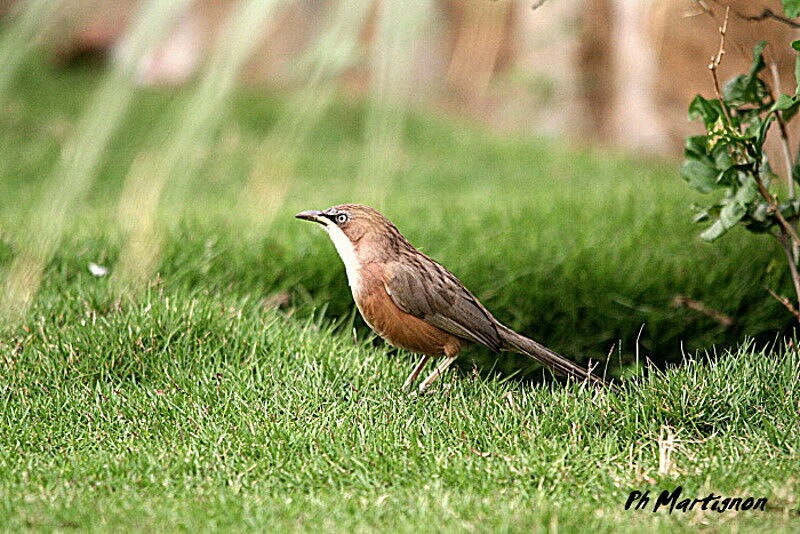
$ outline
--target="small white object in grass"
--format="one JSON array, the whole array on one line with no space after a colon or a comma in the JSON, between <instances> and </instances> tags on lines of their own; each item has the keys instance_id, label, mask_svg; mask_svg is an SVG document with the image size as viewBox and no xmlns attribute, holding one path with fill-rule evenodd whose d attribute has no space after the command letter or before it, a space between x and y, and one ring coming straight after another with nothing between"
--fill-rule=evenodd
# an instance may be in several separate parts
<instances>
[{"instance_id":1,"label":"small white object in grass","mask_svg":"<svg viewBox=\"0 0 800 534\"><path fill-rule=\"evenodd\" d=\"M93 262L90 262L88 266L90 273L96 277L102 277L108 275L108 268L100 265Z\"/></svg>"}]
</instances>

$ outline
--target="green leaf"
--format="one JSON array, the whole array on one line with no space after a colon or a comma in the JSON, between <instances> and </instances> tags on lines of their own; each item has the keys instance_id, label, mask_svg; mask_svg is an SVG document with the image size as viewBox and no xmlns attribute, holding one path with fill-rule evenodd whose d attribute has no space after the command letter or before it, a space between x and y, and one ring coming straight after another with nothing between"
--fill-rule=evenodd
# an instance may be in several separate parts
<instances>
[{"instance_id":1,"label":"green leaf","mask_svg":"<svg viewBox=\"0 0 800 534\"><path fill-rule=\"evenodd\" d=\"M767 89L763 81L756 77L752 78L748 75L739 75L728 81L723 88L723 97L729 105L738 106L745 104L752 104L762 108L765 100L768 95Z\"/></svg>"},{"instance_id":2,"label":"green leaf","mask_svg":"<svg viewBox=\"0 0 800 534\"><path fill-rule=\"evenodd\" d=\"M785 219L790 220L799 216L800 214L800 200L796 199L794 200L786 201L778 205L781 213Z\"/></svg>"},{"instance_id":3,"label":"green leaf","mask_svg":"<svg viewBox=\"0 0 800 534\"><path fill-rule=\"evenodd\" d=\"M698 135L696 136L690 136L685 139L685 155L688 155L688 153L694 154L699 156L703 155L707 155L706 147L707 145L707 140L706 136L702 135Z\"/></svg>"},{"instance_id":4,"label":"green leaf","mask_svg":"<svg viewBox=\"0 0 800 534\"><path fill-rule=\"evenodd\" d=\"M755 115L749 119L749 121L743 132L743 137L745 138L758 140L761 134L761 129L763 125L763 119L759 115Z\"/></svg>"},{"instance_id":5,"label":"green leaf","mask_svg":"<svg viewBox=\"0 0 800 534\"><path fill-rule=\"evenodd\" d=\"M710 242L714 241L726 233L730 229L721 222L721 219L719 219L707 229L700 234L700 238L705 241Z\"/></svg>"},{"instance_id":6,"label":"green leaf","mask_svg":"<svg viewBox=\"0 0 800 534\"><path fill-rule=\"evenodd\" d=\"M689 186L701 193L708 193L717 187L717 180L718 172L711 166L709 166L698 160L686 158L681 168L681 173L683 177L687 182Z\"/></svg>"},{"instance_id":7,"label":"green leaf","mask_svg":"<svg viewBox=\"0 0 800 534\"><path fill-rule=\"evenodd\" d=\"M717 99L708 100L697 94L690 104L688 110L688 116L689 120L702 119L707 131L713 131L716 122L723 116L721 104Z\"/></svg>"},{"instance_id":8,"label":"green leaf","mask_svg":"<svg viewBox=\"0 0 800 534\"><path fill-rule=\"evenodd\" d=\"M800 100L798 100L798 105L793 106L781 112L781 116L784 122L784 123L789 123L794 117L800 110Z\"/></svg>"},{"instance_id":9,"label":"green leaf","mask_svg":"<svg viewBox=\"0 0 800 534\"><path fill-rule=\"evenodd\" d=\"M783 7L785 15L789 18L795 18L800 16L800 0L782 0Z\"/></svg>"},{"instance_id":10,"label":"green leaf","mask_svg":"<svg viewBox=\"0 0 800 534\"><path fill-rule=\"evenodd\" d=\"M768 231L777 224L777 220L771 212L769 204L765 201L760 199L752 204L751 208L748 212L748 216L741 221L748 231L755 233L764 233Z\"/></svg>"},{"instance_id":11,"label":"green leaf","mask_svg":"<svg viewBox=\"0 0 800 534\"><path fill-rule=\"evenodd\" d=\"M758 189L755 180L750 176L746 176L742 184L733 196L725 200L725 205L720 212L719 217L713 225L700 234L701 239L708 241L713 241L724 235L727 231L738 223L747 213L753 202L758 196Z\"/></svg>"},{"instance_id":12,"label":"green leaf","mask_svg":"<svg viewBox=\"0 0 800 534\"><path fill-rule=\"evenodd\" d=\"M704 209L702 209L695 206L693 207L698 210L693 218L693 222L697 223L710 221L712 218L714 219L718 217L723 205L716 204Z\"/></svg>"},{"instance_id":13,"label":"green leaf","mask_svg":"<svg viewBox=\"0 0 800 534\"><path fill-rule=\"evenodd\" d=\"M767 44L767 40L761 40L754 45L753 50L753 59L751 63L751 69L749 73L750 76L754 76L767 65L766 64L763 57L763 52Z\"/></svg>"},{"instance_id":14,"label":"green leaf","mask_svg":"<svg viewBox=\"0 0 800 534\"><path fill-rule=\"evenodd\" d=\"M768 222L770 218L770 205L765 201L758 203L754 210L752 211L751 216L752 220L764 223Z\"/></svg>"},{"instance_id":15,"label":"green leaf","mask_svg":"<svg viewBox=\"0 0 800 534\"><path fill-rule=\"evenodd\" d=\"M738 167L733 167L719 173L716 179L716 182L719 187L732 188L731 190L736 190L741 180L742 169Z\"/></svg>"},{"instance_id":16,"label":"green leaf","mask_svg":"<svg viewBox=\"0 0 800 534\"><path fill-rule=\"evenodd\" d=\"M774 227L778 226L778 220L770 206L767 202L759 198L757 201L752 204L747 217L741 221L749 231L756 233L763 233L769 231ZM800 216L800 199L796 199L780 203L778 207L783 217L788 221L792 221Z\"/></svg>"},{"instance_id":17,"label":"green leaf","mask_svg":"<svg viewBox=\"0 0 800 534\"><path fill-rule=\"evenodd\" d=\"M758 76L761 70L765 69L766 63L763 56L763 51L766 45L766 41L761 41L757 42L753 49L753 57L750 70L747 74L743 74L735 77L727 82L723 89L723 97L728 105L737 106L745 104L753 104L760 108L764 108L764 103L768 98L768 92L765 84Z\"/></svg>"},{"instance_id":18,"label":"green leaf","mask_svg":"<svg viewBox=\"0 0 800 534\"><path fill-rule=\"evenodd\" d=\"M800 100L798 97L785 94L781 94L777 100L770 109L770 111L783 111L797 105Z\"/></svg>"},{"instance_id":19,"label":"green leaf","mask_svg":"<svg viewBox=\"0 0 800 534\"><path fill-rule=\"evenodd\" d=\"M731 150L731 146L729 143L721 142L715 145L711 151L710 156L713 160L716 168L719 172L724 172L733 167L736 163L730 155Z\"/></svg>"},{"instance_id":20,"label":"green leaf","mask_svg":"<svg viewBox=\"0 0 800 534\"><path fill-rule=\"evenodd\" d=\"M797 112L800 107L800 97L781 94L777 100L770 109L770 111L781 112L781 117L785 123L790 121Z\"/></svg>"},{"instance_id":21,"label":"green leaf","mask_svg":"<svg viewBox=\"0 0 800 534\"><path fill-rule=\"evenodd\" d=\"M706 136L691 136L686 139L686 144L684 153L685 159L681 169L681 173L683 177L692 188L702 193L708 193L718 187L717 180L719 173L715 162L706 152Z\"/></svg>"},{"instance_id":22,"label":"green leaf","mask_svg":"<svg viewBox=\"0 0 800 534\"><path fill-rule=\"evenodd\" d=\"M702 211L700 212L699 212L694 216L693 221L695 223L705 222L711 219L711 214L707 211Z\"/></svg>"},{"instance_id":23,"label":"green leaf","mask_svg":"<svg viewBox=\"0 0 800 534\"><path fill-rule=\"evenodd\" d=\"M774 119L774 115L768 115L763 121L760 126L758 135L756 139L756 149L760 152L763 145L766 140L766 136L769 128Z\"/></svg>"}]
</instances>

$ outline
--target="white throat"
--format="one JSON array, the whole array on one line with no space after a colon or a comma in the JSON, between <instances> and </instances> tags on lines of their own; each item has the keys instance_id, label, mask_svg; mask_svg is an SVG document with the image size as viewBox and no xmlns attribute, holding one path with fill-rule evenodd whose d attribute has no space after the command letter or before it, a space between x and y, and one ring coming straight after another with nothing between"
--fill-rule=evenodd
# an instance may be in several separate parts
<instances>
[{"instance_id":1,"label":"white throat","mask_svg":"<svg viewBox=\"0 0 800 534\"><path fill-rule=\"evenodd\" d=\"M334 244L337 251L345 266L348 282L351 288L351 292L355 295L359 292L360 286L360 274L355 249L351 241L337 225L332 222L326 222L324 226Z\"/></svg>"}]
</instances>

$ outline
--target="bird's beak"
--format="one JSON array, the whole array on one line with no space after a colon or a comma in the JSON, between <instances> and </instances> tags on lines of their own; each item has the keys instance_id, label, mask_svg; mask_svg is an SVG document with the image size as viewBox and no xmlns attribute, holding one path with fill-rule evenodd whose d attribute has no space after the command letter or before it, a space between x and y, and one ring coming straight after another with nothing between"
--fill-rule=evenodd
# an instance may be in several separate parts
<instances>
[{"instance_id":1,"label":"bird's beak","mask_svg":"<svg viewBox=\"0 0 800 534\"><path fill-rule=\"evenodd\" d=\"M304 211L295 215L296 218L300 219L319 223L323 224L322 216L322 212L318 210L311 210L307 211Z\"/></svg>"}]
</instances>

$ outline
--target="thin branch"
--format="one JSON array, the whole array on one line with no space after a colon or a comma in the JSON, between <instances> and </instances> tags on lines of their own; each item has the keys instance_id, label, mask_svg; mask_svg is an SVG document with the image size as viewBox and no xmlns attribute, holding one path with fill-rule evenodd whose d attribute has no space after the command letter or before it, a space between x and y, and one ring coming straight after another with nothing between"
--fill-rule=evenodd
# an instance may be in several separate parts
<instances>
[{"instance_id":1,"label":"thin branch","mask_svg":"<svg viewBox=\"0 0 800 534\"><path fill-rule=\"evenodd\" d=\"M793 20L779 14L777 14L768 8L764 8L760 14L756 15L746 15L737 11L734 11L734 15L743 20L754 22L763 21L769 19L774 20L795 29L800 29L800 23L798 23Z\"/></svg>"},{"instance_id":2,"label":"thin branch","mask_svg":"<svg viewBox=\"0 0 800 534\"><path fill-rule=\"evenodd\" d=\"M731 317L723 313L708 307L703 303L694 299L681 295L677 295L673 298L672 305L674 307L686 307L713 319L724 326L731 326L734 322Z\"/></svg>"},{"instance_id":3,"label":"thin branch","mask_svg":"<svg viewBox=\"0 0 800 534\"><path fill-rule=\"evenodd\" d=\"M798 321L800 321L800 311L797 310L787 298L778 294L771 289L770 288L766 288L769 293L785 307L786 307L789 312L793 314Z\"/></svg>"},{"instance_id":4,"label":"thin branch","mask_svg":"<svg viewBox=\"0 0 800 534\"><path fill-rule=\"evenodd\" d=\"M775 214L776 218L781 226L784 233L791 237L792 242L800 244L800 237L794 228L783 216L776 198L766 189L758 173L754 173L755 178L759 192L764 199L770 204L770 211Z\"/></svg>"},{"instance_id":5,"label":"thin branch","mask_svg":"<svg viewBox=\"0 0 800 534\"><path fill-rule=\"evenodd\" d=\"M784 120L781 113L777 112L775 114L779 126L784 163L786 168L789 194L791 199L795 199L795 187L792 172L793 166L790 145L789 134ZM774 60L769 62L769 67L771 72L776 93L779 95L782 93L779 71ZM776 100L771 90L770 97L774 102Z\"/></svg>"},{"instance_id":6,"label":"thin branch","mask_svg":"<svg viewBox=\"0 0 800 534\"><path fill-rule=\"evenodd\" d=\"M787 177L788 189L790 200L795 200L795 186L793 172L793 167L789 136L787 128L781 112L776 111L775 114L779 127L782 150ZM780 77L778 69L774 60L771 60L769 64L775 90L779 96L782 92ZM792 254L795 264L797 263L800 255L800 245L797 241L793 240L792 245ZM772 91L768 89L770 93L770 98L775 101Z\"/></svg>"},{"instance_id":7,"label":"thin branch","mask_svg":"<svg viewBox=\"0 0 800 534\"><path fill-rule=\"evenodd\" d=\"M713 9L708 6L704 0L693 0L698 6L701 10L701 13L695 14L689 16L696 16L701 14L705 14L709 16L715 22L718 27L721 25L720 22ZM734 46L740 54L747 55L748 51L743 47L741 43L734 40L733 43ZM718 2L714 2L718 4L719 6Z\"/></svg>"},{"instance_id":8,"label":"thin branch","mask_svg":"<svg viewBox=\"0 0 800 534\"><path fill-rule=\"evenodd\" d=\"M788 262L792 280L798 302L800 304L800 275L798 272L797 264L794 260L791 247L785 235L781 235L780 240L787 258L787 262Z\"/></svg>"},{"instance_id":9,"label":"thin branch","mask_svg":"<svg viewBox=\"0 0 800 534\"><path fill-rule=\"evenodd\" d=\"M800 23L796 22L789 18L779 14L777 14L769 8L763 8L761 13L757 15L747 15L735 9L732 10L734 15L738 18L750 22L760 22L766 20L773 20L781 23L793 28L800 28ZM715 4L722 7L722 3L718 0L710 0ZM704 5L703 0L696 0L696 2Z\"/></svg>"},{"instance_id":10,"label":"thin branch","mask_svg":"<svg viewBox=\"0 0 800 534\"><path fill-rule=\"evenodd\" d=\"M730 7L727 7L722 25L718 27L720 38L718 50L716 55L712 57L708 68L711 73L716 96L719 101L729 127L732 123L727 106L721 92L720 85L717 73L718 68L725 53L725 40L729 18Z\"/></svg>"}]
</instances>

